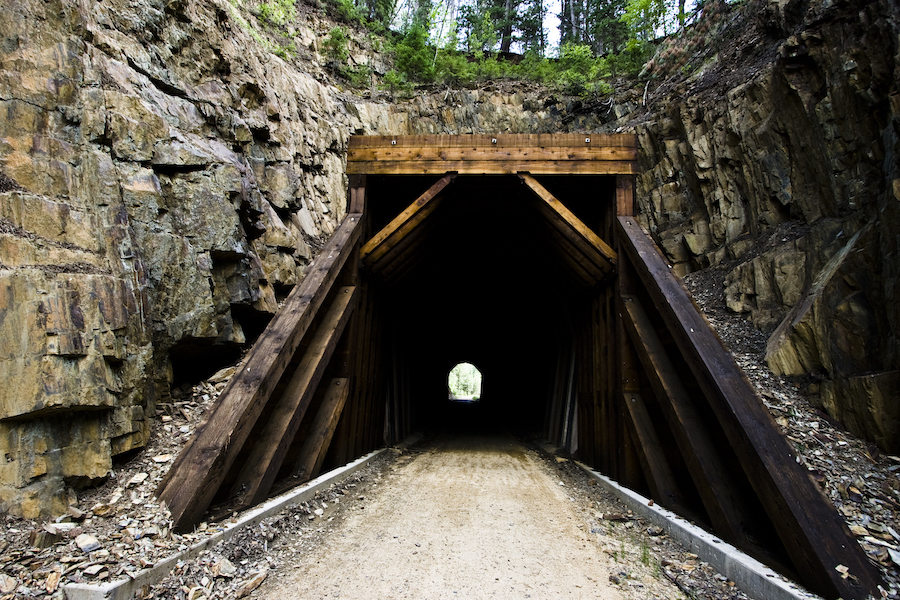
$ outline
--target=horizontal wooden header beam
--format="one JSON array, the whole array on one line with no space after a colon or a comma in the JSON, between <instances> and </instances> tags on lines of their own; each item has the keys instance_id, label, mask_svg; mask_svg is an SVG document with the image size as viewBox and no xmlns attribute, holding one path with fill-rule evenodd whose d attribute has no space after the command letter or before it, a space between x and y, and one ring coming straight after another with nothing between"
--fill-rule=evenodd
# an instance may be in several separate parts
<instances>
[{"instance_id":1,"label":"horizontal wooden header beam","mask_svg":"<svg viewBox=\"0 0 900 600\"><path fill-rule=\"evenodd\" d=\"M462 175L507 175L525 171L538 175L554 174L565 175L609 175L637 173L637 141L635 135L621 134L537 134L529 135L352 136L349 141L347 164L347 174L400 175L441 175L452 170Z\"/></svg>"}]
</instances>

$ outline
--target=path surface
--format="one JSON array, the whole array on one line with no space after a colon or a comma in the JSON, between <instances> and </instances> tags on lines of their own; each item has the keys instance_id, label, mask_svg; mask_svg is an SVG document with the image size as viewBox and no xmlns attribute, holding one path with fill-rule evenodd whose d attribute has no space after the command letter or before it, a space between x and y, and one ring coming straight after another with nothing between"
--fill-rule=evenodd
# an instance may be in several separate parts
<instances>
[{"instance_id":1,"label":"path surface","mask_svg":"<svg viewBox=\"0 0 900 600\"><path fill-rule=\"evenodd\" d=\"M512 437L468 436L438 439L428 450L399 463L393 473L364 497L364 508L350 512L316 551L301 556L277 577L270 577L254 596L269 599L293 599L297 598L394 599L565 598L622 599L621 592L609 583L609 557L603 553L596 535L589 536L582 518L574 512L565 489L531 453Z\"/></svg>"}]
</instances>

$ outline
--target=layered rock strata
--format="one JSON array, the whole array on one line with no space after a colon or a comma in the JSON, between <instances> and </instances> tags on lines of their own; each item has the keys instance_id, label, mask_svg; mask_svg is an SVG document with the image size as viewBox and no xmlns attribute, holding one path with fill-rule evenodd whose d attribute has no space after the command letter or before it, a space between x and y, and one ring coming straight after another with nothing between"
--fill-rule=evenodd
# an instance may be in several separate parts
<instances>
[{"instance_id":1,"label":"layered rock strata","mask_svg":"<svg viewBox=\"0 0 900 600\"><path fill-rule=\"evenodd\" d=\"M810 387L815 402L854 433L877 442L885 451L900 452L900 305L896 302L900 272L900 144L900 56L898 52L898 4L890 1L804 1L760 2L757 20L743 25L758 36L727 63L723 57L697 72L676 97L657 101L649 119L637 127L645 170L638 180L637 192L646 226L657 236L679 274L710 266L724 271L724 297L730 310L746 314L759 328L769 332L789 317L769 343L768 361L775 374L815 376L819 381ZM754 62L754 51L764 55L767 46L775 50L770 59ZM802 303L805 309L787 314Z\"/></svg>"}]
</instances>

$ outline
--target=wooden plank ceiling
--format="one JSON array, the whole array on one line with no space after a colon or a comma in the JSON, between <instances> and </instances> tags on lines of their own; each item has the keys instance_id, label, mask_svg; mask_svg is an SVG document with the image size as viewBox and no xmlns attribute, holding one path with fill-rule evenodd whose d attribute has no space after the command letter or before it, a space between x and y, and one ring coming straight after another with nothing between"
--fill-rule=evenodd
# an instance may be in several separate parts
<instances>
[{"instance_id":1,"label":"wooden plank ceiling","mask_svg":"<svg viewBox=\"0 0 900 600\"><path fill-rule=\"evenodd\" d=\"M391 136L351 137L349 144L347 170L352 176L381 175L429 175L442 177L364 244L361 253L364 264L389 282L396 281L424 259L422 245L439 219L435 216L448 195L448 187L459 175L517 175L531 193L533 201L524 203L539 215L563 262L582 283L592 287L614 271L616 260L616 252L539 182L533 175L621 175L630 180L630 175L636 172L636 138L630 135L568 134L535 135Z\"/></svg>"}]
</instances>

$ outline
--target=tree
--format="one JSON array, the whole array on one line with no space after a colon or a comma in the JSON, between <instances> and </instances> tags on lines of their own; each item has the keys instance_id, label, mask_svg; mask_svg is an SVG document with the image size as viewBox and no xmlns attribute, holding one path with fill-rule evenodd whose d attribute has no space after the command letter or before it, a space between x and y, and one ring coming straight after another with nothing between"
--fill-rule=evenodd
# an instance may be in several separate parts
<instances>
[{"instance_id":1,"label":"tree","mask_svg":"<svg viewBox=\"0 0 900 600\"><path fill-rule=\"evenodd\" d=\"M628 26L637 39L645 42L652 40L659 28L665 25L666 9L665 0L627 0L625 11L622 19Z\"/></svg>"},{"instance_id":2,"label":"tree","mask_svg":"<svg viewBox=\"0 0 900 600\"><path fill-rule=\"evenodd\" d=\"M459 12L458 30L467 51L471 53L480 53L492 50L497 41L497 37L494 23L491 17L490 4L481 0L477 0L473 3L461 6Z\"/></svg>"},{"instance_id":3,"label":"tree","mask_svg":"<svg viewBox=\"0 0 900 600\"><path fill-rule=\"evenodd\" d=\"M526 3L520 14L519 23L520 35L524 53L532 52L542 56L546 53L547 38L544 26L544 22L547 12L544 5L544 0L532 0Z\"/></svg>"},{"instance_id":4,"label":"tree","mask_svg":"<svg viewBox=\"0 0 900 600\"><path fill-rule=\"evenodd\" d=\"M389 28L391 23L394 18L397 8L398 0L364 0L368 19L376 22L386 29Z\"/></svg>"},{"instance_id":5,"label":"tree","mask_svg":"<svg viewBox=\"0 0 900 600\"><path fill-rule=\"evenodd\" d=\"M585 42L589 44L597 55L614 54L620 52L628 39L628 27L622 20L625 10L625 0L592 0L589 9L586 19L586 30L587 38Z\"/></svg>"}]
</instances>

